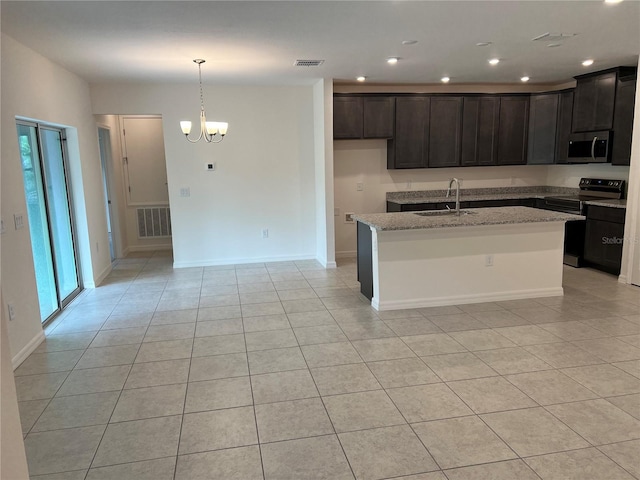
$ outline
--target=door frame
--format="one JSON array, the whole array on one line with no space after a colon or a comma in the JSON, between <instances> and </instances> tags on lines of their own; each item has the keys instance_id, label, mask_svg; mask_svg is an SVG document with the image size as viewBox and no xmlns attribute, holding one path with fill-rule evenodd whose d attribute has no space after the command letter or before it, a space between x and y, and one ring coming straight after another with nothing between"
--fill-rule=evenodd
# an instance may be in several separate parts
<instances>
[{"instance_id":1,"label":"door frame","mask_svg":"<svg viewBox=\"0 0 640 480\"><path fill-rule=\"evenodd\" d=\"M100 128L109 132L109 141L108 146L110 158L106 159L102 158L101 152L99 152L100 158L102 165L104 180L106 184L108 200L111 202L108 212L111 229L111 234L113 245L114 254L115 258L112 260L112 264L123 256L121 241L119 206L118 195L114 188L114 175L113 168L114 156L113 141L114 141L112 128L108 125L101 123L96 123L97 127L96 131L98 140L99 148L100 146Z\"/></svg>"}]
</instances>

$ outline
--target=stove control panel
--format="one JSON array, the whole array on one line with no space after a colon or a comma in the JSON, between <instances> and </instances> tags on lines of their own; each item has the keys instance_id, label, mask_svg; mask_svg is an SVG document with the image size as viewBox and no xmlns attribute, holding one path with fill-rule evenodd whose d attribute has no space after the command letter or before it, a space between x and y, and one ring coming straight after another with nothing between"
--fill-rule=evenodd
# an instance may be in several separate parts
<instances>
[{"instance_id":1,"label":"stove control panel","mask_svg":"<svg viewBox=\"0 0 640 480\"><path fill-rule=\"evenodd\" d=\"M580 190L596 190L608 192L622 192L624 188L625 180L605 179L582 178L579 183Z\"/></svg>"}]
</instances>

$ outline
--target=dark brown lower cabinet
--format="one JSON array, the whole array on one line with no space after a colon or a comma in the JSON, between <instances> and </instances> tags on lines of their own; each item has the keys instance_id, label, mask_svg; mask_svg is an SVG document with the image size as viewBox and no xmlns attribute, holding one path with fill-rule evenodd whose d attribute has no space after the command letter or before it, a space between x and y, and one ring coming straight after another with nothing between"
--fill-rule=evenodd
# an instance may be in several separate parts
<instances>
[{"instance_id":1,"label":"dark brown lower cabinet","mask_svg":"<svg viewBox=\"0 0 640 480\"><path fill-rule=\"evenodd\" d=\"M585 233L584 258L588 265L593 267L616 275L620 273L624 233L624 221L625 209L621 209L593 206L588 206Z\"/></svg>"},{"instance_id":2,"label":"dark brown lower cabinet","mask_svg":"<svg viewBox=\"0 0 640 480\"><path fill-rule=\"evenodd\" d=\"M357 278L361 285L361 292L367 299L371 300L373 296L373 282L372 247L372 234L369 226L361 222L357 222Z\"/></svg>"}]
</instances>

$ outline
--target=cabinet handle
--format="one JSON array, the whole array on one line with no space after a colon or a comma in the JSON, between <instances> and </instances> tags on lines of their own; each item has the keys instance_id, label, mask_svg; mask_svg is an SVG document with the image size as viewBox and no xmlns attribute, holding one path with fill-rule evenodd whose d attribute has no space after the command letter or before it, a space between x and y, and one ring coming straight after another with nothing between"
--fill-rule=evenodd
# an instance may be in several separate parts
<instances>
[{"instance_id":1,"label":"cabinet handle","mask_svg":"<svg viewBox=\"0 0 640 480\"><path fill-rule=\"evenodd\" d=\"M597 136L594 136L591 147L591 156L594 161L596 160L595 155L595 145L598 138Z\"/></svg>"}]
</instances>

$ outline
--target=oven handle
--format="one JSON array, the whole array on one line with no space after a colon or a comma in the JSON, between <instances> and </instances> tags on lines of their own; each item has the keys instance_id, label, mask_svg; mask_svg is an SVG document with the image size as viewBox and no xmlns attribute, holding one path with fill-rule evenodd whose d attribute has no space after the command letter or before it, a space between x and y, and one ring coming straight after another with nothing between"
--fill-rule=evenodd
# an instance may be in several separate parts
<instances>
[{"instance_id":1,"label":"oven handle","mask_svg":"<svg viewBox=\"0 0 640 480\"><path fill-rule=\"evenodd\" d=\"M596 160L595 155L595 145L598 138L597 136L594 136L591 147L591 157L594 161Z\"/></svg>"}]
</instances>

